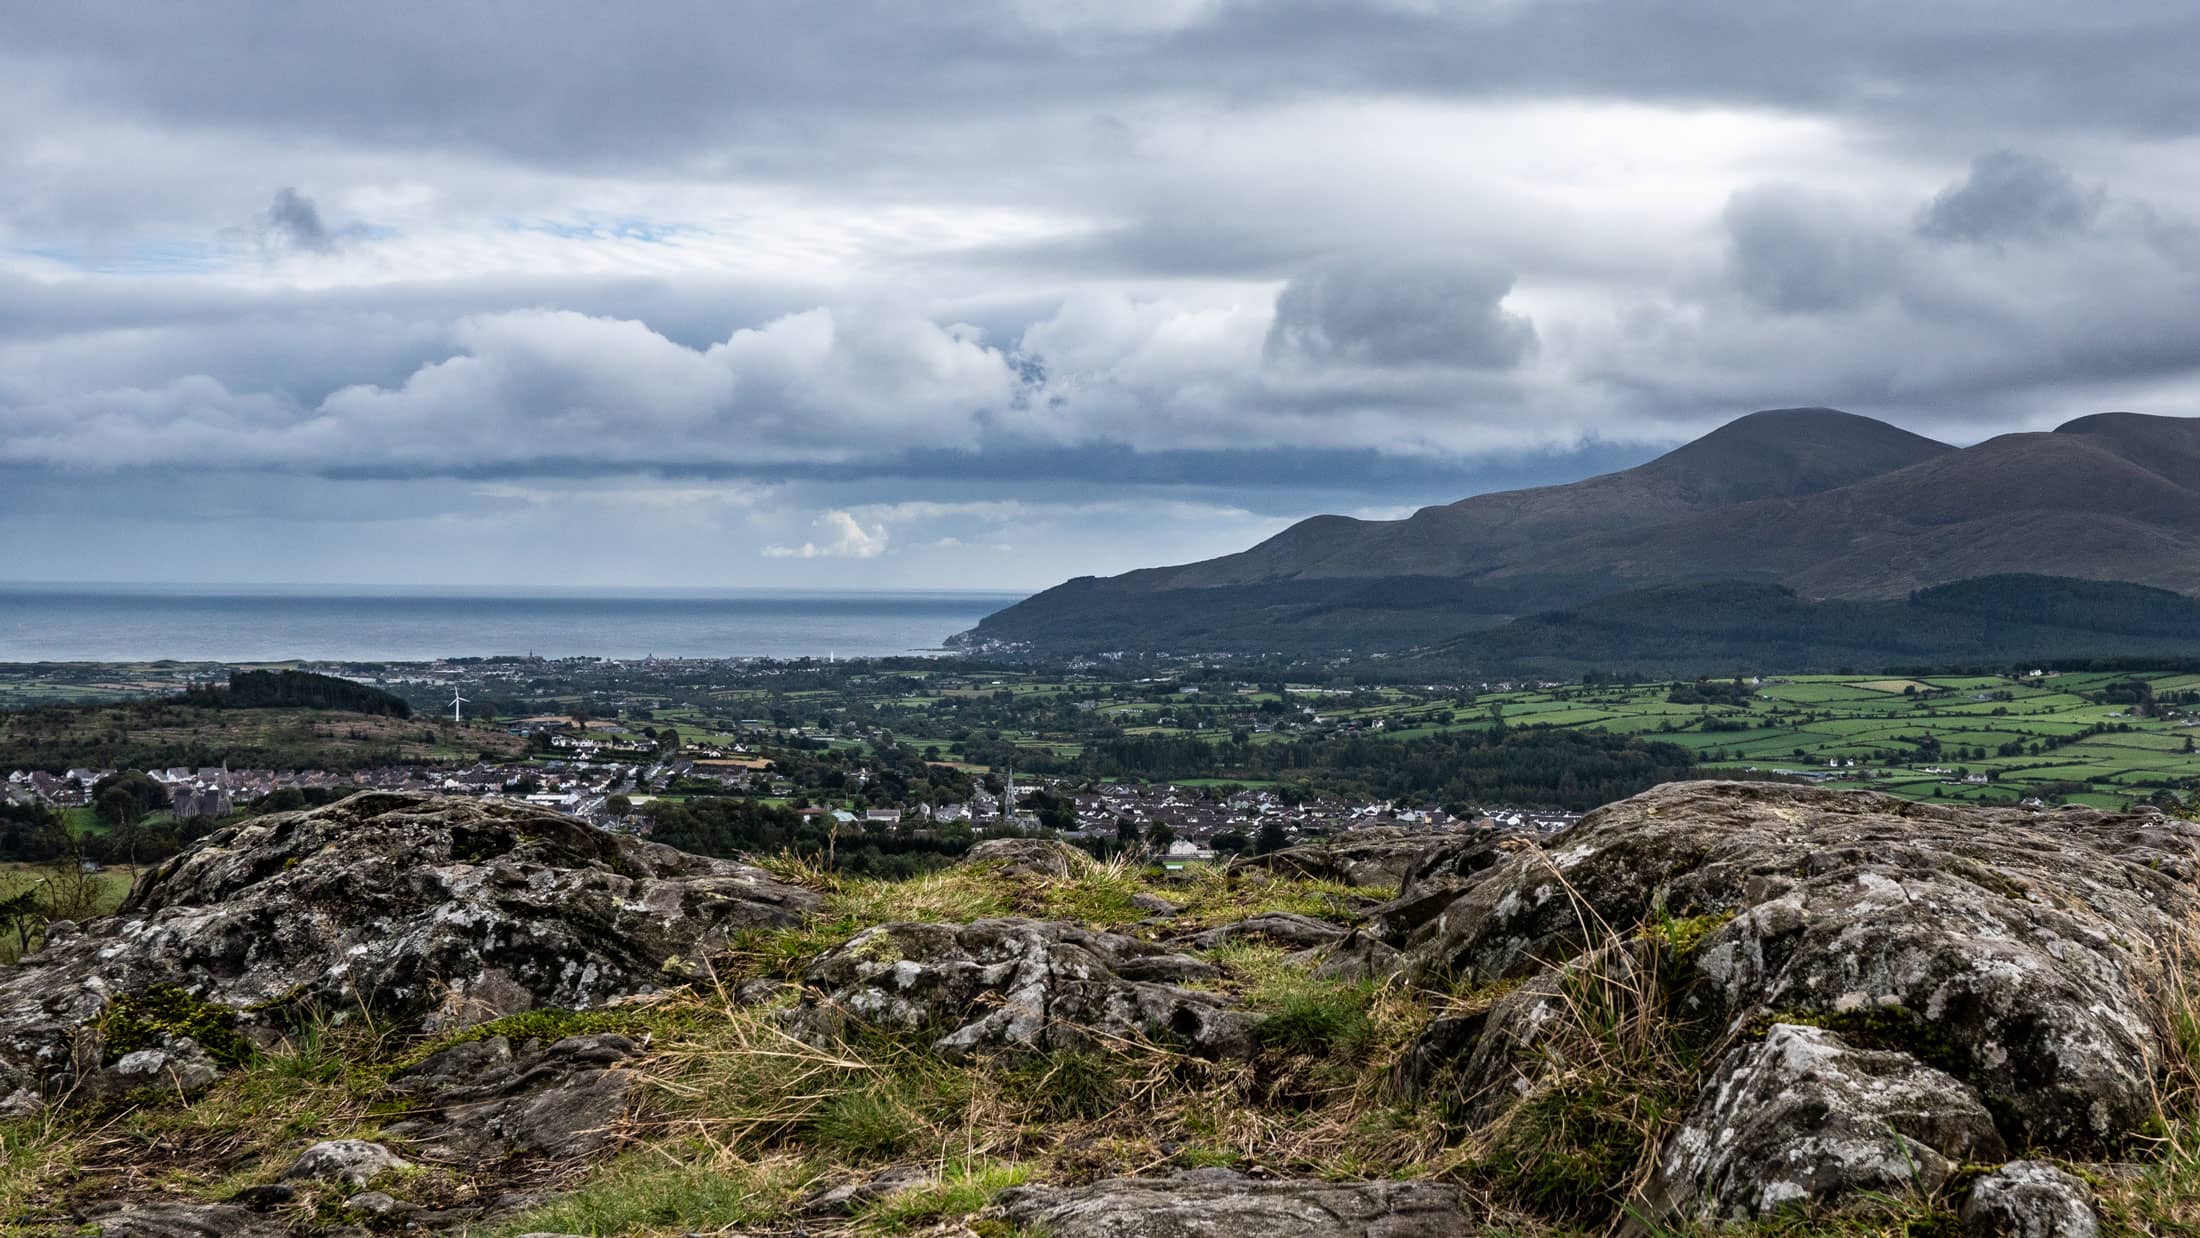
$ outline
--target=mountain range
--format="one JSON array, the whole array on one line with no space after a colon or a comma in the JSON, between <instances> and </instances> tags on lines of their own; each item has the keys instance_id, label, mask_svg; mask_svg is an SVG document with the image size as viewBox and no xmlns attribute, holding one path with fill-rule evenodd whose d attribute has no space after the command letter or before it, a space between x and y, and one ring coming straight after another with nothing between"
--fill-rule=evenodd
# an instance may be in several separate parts
<instances>
[{"instance_id":1,"label":"mountain range","mask_svg":"<svg viewBox=\"0 0 2200 1238\"><path fill-rule=\"evenodd\" d=\"M1745 614L1776 594L1806 612L1837 601L1844 621L1890 609L1920 610L1913 594L1991 577L1988 595L2013 599L2056 594L2054 650L2123 651L2130 642L2069 640L2088 632L2114 633L2134 608L2156 615L2200 591L2200 420L2114 412L2079 418L2048 432L2008 434L1961 449L1870 418L1821 407L1754 412L1639 467L1561 485L1479 495L1388 522L1316 515L1239 554L1106 578L1080 577L991 616L960 640L1056 652L1145 651L1323 654L1448 650L1470 659L1476 645L1505 646L1496 629L1582 609L1640 613L1627 597L1687 598L1697 615L1731 597ZM2029 651L1986 640L1946 654L1989 658ZM2147 587L2140 592L2079 588L2078 581ZM1900 640L1887 656L1936 651ZM1669 651L1687 645L1666 633L1650 643ZM1625 640L1597 656L1626 656Z\"/></svg>"}]
</instances>

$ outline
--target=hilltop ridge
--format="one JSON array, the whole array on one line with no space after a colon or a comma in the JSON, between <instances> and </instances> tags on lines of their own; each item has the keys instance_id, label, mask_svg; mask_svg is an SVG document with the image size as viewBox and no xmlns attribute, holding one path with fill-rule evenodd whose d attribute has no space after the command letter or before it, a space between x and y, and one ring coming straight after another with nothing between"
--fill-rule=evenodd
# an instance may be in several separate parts
<instances>
[{"instance_id":1,"label":"hilltop ridge","mask_svg":"<svg viewBox=\"0 0 2200 1238\"><path fill-rule=\"evenodd\" d=\"M1629 591L1711 581L1750 581L1785 585L1806 600L1885 600L1975 577L2019 575L2127 583L2200 593L2200 420L2118 412L2079 417L2050 432L2006 434L1960 449L1867 417L1822 407L1754 412L1640 466L1567 484L1473 496L1389 522L1314 516L1237 555L1068 583L984 619L969 640L1025 643L1049 651L1104 648L1126 631L1140 633L1143 647L1197 651L1227 630L1241 649L1268 636L1272 648L1313 652L1411 647L1491 628L1520 617Z\"/></svg>"}]
</instances>

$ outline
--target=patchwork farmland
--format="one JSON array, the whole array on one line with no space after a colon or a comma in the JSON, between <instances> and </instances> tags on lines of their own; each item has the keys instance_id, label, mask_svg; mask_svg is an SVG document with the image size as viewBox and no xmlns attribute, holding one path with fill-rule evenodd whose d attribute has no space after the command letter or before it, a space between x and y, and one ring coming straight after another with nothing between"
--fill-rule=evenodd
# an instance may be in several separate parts
<instances>
[{"instance_id":1,"label":"patchwork farmland","mask_svg":"<svg viewBox=\"0 0 2200 1238\"><path fill-rule=\"evenodd\" d=\"M1694 749L1711 775L1779 773L1806 776L1827 785L1876 789L1913 798L2018 801L2033 798L2110 807L2200 785L2200 675L2135 672L2022 676L1929 676L1921 678L1802 676L1707 686L1732 692L1732 699L1684 700L1694 693L1668 684L1617 687L1579 686L1485 694L1476 703L1499 712L1508 725L1574 727L1641 734Z\"/></svg>"}]
</instances>

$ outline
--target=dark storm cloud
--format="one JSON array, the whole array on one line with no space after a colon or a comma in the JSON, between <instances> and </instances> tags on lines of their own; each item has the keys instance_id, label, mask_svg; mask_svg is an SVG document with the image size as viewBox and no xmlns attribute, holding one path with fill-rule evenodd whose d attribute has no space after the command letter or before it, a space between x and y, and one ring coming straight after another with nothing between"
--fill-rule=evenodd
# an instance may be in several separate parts
<instances>
[{"instance_id":1,"label":"dark storm cloud","mask_svg":"<svg viewBox=\"0 0 2200 1238\"><path fill-rule=\"evenodd\" d=\"M913 5L871 0L819 6L791 0L747 5L541 3L514 14L495 6L142 4L111 1L11 7L0 41L66 92L192 123L243 123L384 144L462 143L530 158L624 163L726 142L760 166L830 164L867 154L861 143L818 141L835 124L990 110L1006 103L1083 107L1128 93L1217 92L1242 99L1362 91L1493 97L1539 94L1753 105L1859 115L1928 127L2104 127L2132 133L2189 133L2200 120L2200 78L2189 72L2189 48L2200 44L2200 13L2184 2L2139 0L2098 21L2046 0L1928 5L1633 0L1599 3L1348 4L1330 0L1184 5L1185 22L1079 21L1107 8L1033 3Z\"/></svg>"},{"instance_id":2,"label":"dark storm cloud","mask_svg":"<svg viewBox=\"0 0 2200 1238\"><path fill-rule=\"evenodd\" d=\"M314 202L289 186L278 190L263 217L263 234L279 242L312 252L325 253L335 248L335 239L324 223Z\"/></svg>"},{"instance_id":3,"label":"dark storm cloud","mask_svg":"<svg viewBox=\"0 0 2200 1238\"><path fill-rule=\"evenodd\" d=\"M1519 363L1536 345L1535 327L1527 318L1504 310L1502 303L1515 281L1507 272L1437 260L1421 263L1387 262L1332 266L1292 278L1279 296L1265 348L1270 359L1298 358L1363 364L1456 366L1475 369L1504 369Z\"/></svg>"},{"instance_id":4,"label":"dark storm cloud","mask_svg":"<svg viewBox=\"0 0 2200 1238\"><path fill-rule=\"evenodd\" d=\"M2085 189L2067 170L2044 158L2000 150L1977 159L1965 180L1939 193L1919 216L1918 233L1934 240L1989 243L2043 237L2083 230L2100 214L2103 198L2101 191Z\"/></svg>"},{"instance_id":5,"label":"dark storm cloud","mask_svg":"<svg viewBox=\"0 0 2200 1238\"><path fill-rule=\"evenodd\" d=\"M1766 308L1783 313L1819 313L1857 308L1885 291L1896 270L1896 256L1888 240L1851 221L1840 206L1789 186L1771 186L1738 193L1728 204L1722 217L1728 236L1735 279L1746 295Z\"/></svg>"}]
</instances>

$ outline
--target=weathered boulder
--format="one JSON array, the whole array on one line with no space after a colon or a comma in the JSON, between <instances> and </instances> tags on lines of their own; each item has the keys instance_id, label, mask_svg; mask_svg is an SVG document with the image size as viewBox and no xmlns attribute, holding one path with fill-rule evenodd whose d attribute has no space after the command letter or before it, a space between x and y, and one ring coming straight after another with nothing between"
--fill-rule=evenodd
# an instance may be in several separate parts
<instances>
[{"instance_id":1,"label":"weathered boulder","mask_svg":"<svg viewBox=\"0 0 2200 1238\"><path fill-rule=\"evenodd\" d=\"M1457 1187L1421 1181L1328 1182L1322 1181L1258 1181L1209 1173L1175 1178L1108 1180L1070 1189L1027 1187L1005 1191L998 1202L1002 1213L1013 1223L1058 1238L1237 1238L1448 1238L1481 1230L1480 1218Z\"/></svg>"},{"instance_id":2,"label":"weathered boulder","mask_svg":"<svg viewBox=\"0 0 2200 1238\"><path fill-rule=\"evenodd\" d=\"M290 1225L279 1218L234 1205L169 1202L137 1202L96 1207L83 1217L87 1232L106 1238L289 1238Z\"/></svg>"},{"instance_id":3,"label":"weathered boulder","mask_svg":"<svg viewBox=\"0 0 2200 1238\"><path fill-rule=\"evenodd\" d=\"M1211 965L1148 942L1063 922L1002 918L965 924L893 923L870 929L815 960L804 977L814 992L785 1014L789 1026L812 1038L831 1034L842 1016L889 1028L939 1032L934 1048L954 1058L1003 1051L1074 1049L1141 1038L1180 1043L1193 1052L1217 1058L1250 1054L1256 1020L1219 994L1177 987L1179 981L1211 979L1218 974Z\"/></svg>"},{"instance_id":4,"label":"weathered boulder","mask_svg":"<svg viewBox=\"0 0 2200 1238\"><path fill-rule=\"evenodd\" d=\"M1353 929L1331 944L1311 947L1287 956L1285 961L1322 979L1356 982L1379 980L1393 974L1402 966L1403 955L1378 936L1363 929Z\"/></svg>"},{"instance_id":5,"label":"weathered boulder","mask_svg":"<svg viewBox=\"0 0 2200 1238\"><path fill-rule=\"evenodd\" d=\"M1486 828L1463 834L1444 835L1429 844L1407 866L1396 898L1363 911L1360 924L1393 946L1402 946L1505 860L1533 848L1537 837L1520 831Z\"/></svg>"},{"instance_id":6,"label":"weathered boulder","mask_svg":"<svg viewBox=\"0 0 2200 1238\"><path fill-rule=\"evenodd\" d=\"M1266 912L1246 919L1191 935L1183 941L1196 949L1211 950L1225 945L1241 943L1261 944L1303 949L1334 943L1345 937L1347 930L1341 926L1298 913L1286 912Z\"/></svg>"},{"instance_id":7,"label":"weathered boulder","mask_svg":"<svg viewBox=\"0 0 2200 1238\"><path fill-rule=\"evenodd\" d=\"M1780 1021L1830 1027L1854 1047L1898 1050L1955 1078L1981 1098L2007 1144L2076 1152L2104 1148L2142 1127L2153 1112L2155 1064L2162 1060L2159 943L2175 942L2195 909L2193 859L2200 827L2154 813L2030 812L1943 806L1781 784L1675 783L1601 809L1547 843L1498 862L1416 935L1408 970L1419 982L1473 985L1528 977L1662 923L1675 946L1678 986L1665 1013L1706 1040L1747 1039ZM1504 1035L1502 1002L1482 1035Z\"/></svg>"},{"instance_id":8,"label":"weathered boulder","mask_svg":"<svg viewBox=\"0 0 2200 1238\"><path fill-rule=\"evenodd\" d=\"M89 1101L120 1099L136 1094L155 1093L184 1098L194 1096L211 1086L219 1074L219 1064L194 1040L185 1036L161 1035L153 1045L124 1052L112 1063L87 1072L80 1078L74 1096Z\"/></svg>"},{"instance_id":9,"label":"weathered boulder","mask_svg":"<svg viewBox=\"0 0 2200 1238\"><path fill-rule=\"evenodd\" d=\"M357 1215L375 1218L397 1217L409 1210L408 1206L387 1193L380 1191L362 1191L344 1200L344 1210Z\"/></svg>"},{"instance_id":10,"label":"weathered boulder","mask_svg":"<svg viewBox=\"0 0 2200 1238\"><path fill-rule=\"evenodd\" d=\"M364 1140L343 1139L318 1142L306 1148L283 1173L284 1178L336 1182L356 1188L363 1187L385 1173L411 1167L409 1163L382 1144Z\"/></svg>"},{"instance_id":11,"label":"weathered boulder","mask_svg":"<svg viewBox=\"0 0 2200 1238\"><path fill-rule=\"evenodd\" d=\"M1960 1213L1967 1233L1978 1238L2096 1238L2101 1228L2086 1184L2073 1175L2043 1161L2013 1161L1977 1179Z\"/></svg>"},{"instance_id":12,"label":"weathered boulder","mask_svg":"<svg viewBox=\"0 0 2200 1238\"><path fill-rule=\"evenodd\" d=\"M1903 1053L1852 1048L1822 1029L1776 1024L1762 1040L1732 1048L1709 1073L1693 1109L1666 1142L1651 1198L1670 1210L1702 1220L1747 1220L1793 1205L1840 1205L1866 1193L1936 1192L1961 1163L1997 1159L2006 1153L1991 1116L1970 1088Z\"/></svg>"},{"instance_id":13,"label":"weathered boulder","mask_svg":"<svg viewBox=\"0 0 2200 1238\"><path fill-rule=\"evenodd\" d=\"M310 1008L341 1019L363 1010L394 1025L434 1030L540 1006L582 1008L664 984L666 968L748 926L791 924L816 906L817 897L754 868L607 833L525 805L391 793L365 793L319 809L256 818L225 828L143 876L117 915L87 923L0 977L0 1098L21 1109L118 1055L100 1041L97 1018L113 997L173 986L208 1007L205 1017L248 1039Z\"/></svg>"},{"instance_id":14,"label":"weathered boulder","mask_svg":"<svg viewBox=\"0 0 2200 1238\"><path fill-rule=\"evenodd\" d=\"M1381 892L1397 892L1408 872L1434 847L1447 843L1456 836L1386 828L1372 828L1349 832L1327 842L1311 843L1232 860L1232 867L1264 869L1281 875L1330 881Z\"/></svg>"},{"instance_id":15,"label":"weathered boulder","mask_svg":"<svg viewBox=\"0 0 2200 1238\"><path fill-rule=\"evenodd\" d=\"M615 1123L628 1112L639 1078L625 1065L639 1047L625 1036L607 1033L569 1037L547 1045L529 1041L516 1047L503 1035L466 1041L439 1052L391 1079L390 1090L419 1106L418 1116L408 1116L385 1127L391 1136L413 1142L420 1158L443 1163L479 1163L521 1153L565 1161L599 1152L616 1141Z\"/></svg>"},{"instance_id":16,"label":"weathered boulder","mask_svg":"<svg viewBox=\"0 0 2200 1238\"><path fill-rule=\"evenodd\" d=\"M979 841L960 861L961 865L1000 864L1006 874L1064 880L1094 863L1086 853L1057 840L1041 838L1001 838Z\"/></svg>"}]
</instances>

